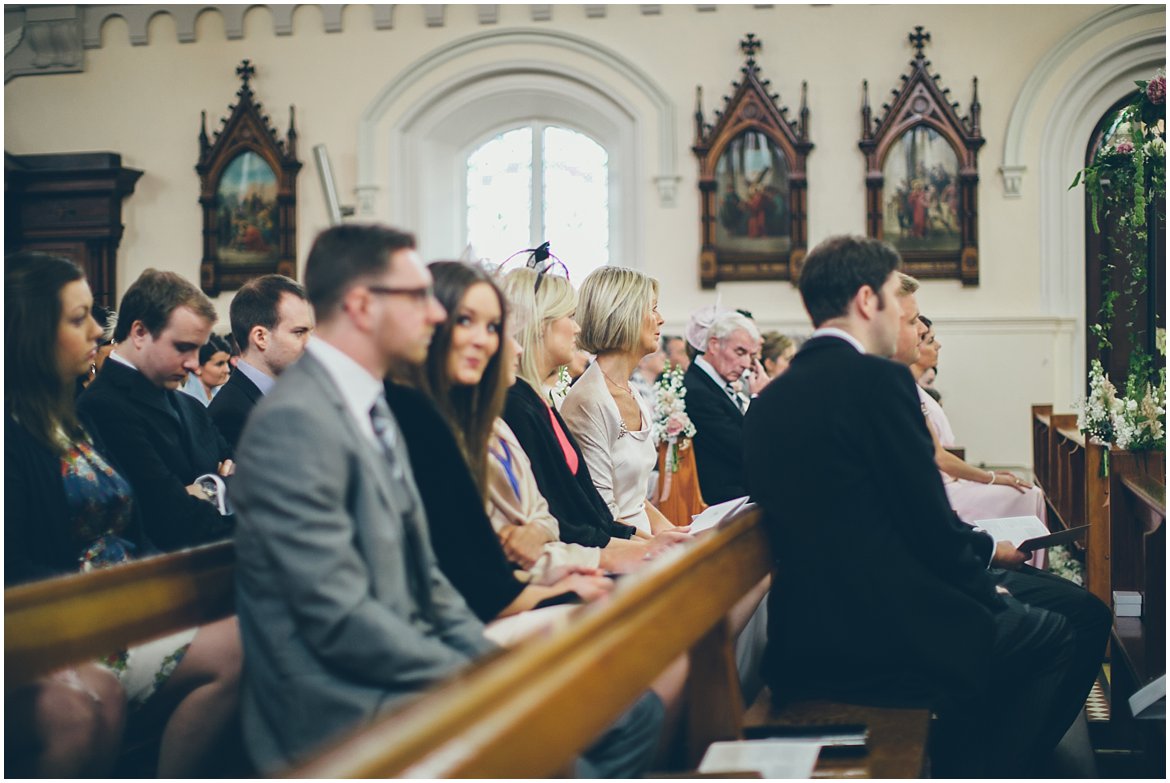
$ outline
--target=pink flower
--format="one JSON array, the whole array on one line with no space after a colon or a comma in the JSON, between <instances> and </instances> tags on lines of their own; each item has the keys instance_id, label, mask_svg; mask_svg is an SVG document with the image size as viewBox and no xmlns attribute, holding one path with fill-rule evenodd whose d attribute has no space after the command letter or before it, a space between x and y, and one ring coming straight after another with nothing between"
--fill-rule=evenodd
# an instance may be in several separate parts
<instances>
[{"instance_id":1,"label":"pink flower","mask_svg":"<svg viewBox=\"0 0 1170 783\"><path fill-rule=\"evenodd\" d=\"M667 424L666 431L669 438L677 435L683 430L683 425L677 417L671 417Z\"/></svg>"},{"instance_id":2,"label":"pink flower","mask_svg":"<svg viewBox=\"0 0 1170 783\"><path fill-rule=\"evenodd\" d=\"M1124 154L1132 154L1134 150L1134 146L1131 140L1126 139L1118 142L1114 148L1117 153Z\"/></svg>"},{"instance_id":3,"label":"pink flower","mask_svg":"<svg viewBox=\"0 0 1170 783\"><path fill-rule=\"evenodd\" d=\"M1166 96L1166 81L1165 76L1159 75L1150 80L1146 89L1146 94L1148 99L1152 104L1159 105L1163 104Z\"/></svg>"}]
</instances>

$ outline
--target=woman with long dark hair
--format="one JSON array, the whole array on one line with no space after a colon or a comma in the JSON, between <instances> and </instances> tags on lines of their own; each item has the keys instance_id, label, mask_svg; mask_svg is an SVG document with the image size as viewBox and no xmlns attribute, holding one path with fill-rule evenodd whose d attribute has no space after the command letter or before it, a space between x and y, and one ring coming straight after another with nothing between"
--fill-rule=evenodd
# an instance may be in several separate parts
<instances>
[{"instance_id":1,"label":"woman with long dark hair","mask_svg":"<svg viewBox=\"0 0 1170 783\"><path fill-rule=\"evenodd\" d=\"M142 532L130 485L106 459L77 416L73 401L76 378L86 373L95 356L101 329L91 316L92 296L80 268L64 258L25 252L5 259L5 584L113 566L154 550ZM157 770L160 778L198 775L207 754L221 737L236 708L241 649L234 617L111 654L97 664L76 668L83 683L91 673L117 677L116 697L90 690L98 704L141 707L165 719ZM106 744L104 764L117 754L120 730L108 727L95 742ZM41 719L35 698L31 725L46 726L42 740L53 741L62 724ZM8 726L22 722L9 715ZM98 767L73 773L102 771Z\"/></svg>"}]
</instances>

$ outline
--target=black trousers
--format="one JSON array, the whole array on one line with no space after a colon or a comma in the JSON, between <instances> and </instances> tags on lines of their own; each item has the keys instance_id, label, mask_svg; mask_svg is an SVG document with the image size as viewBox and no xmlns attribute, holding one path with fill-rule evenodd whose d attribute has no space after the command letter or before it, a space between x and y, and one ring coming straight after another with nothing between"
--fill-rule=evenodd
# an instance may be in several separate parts
<instances>
[{"instance_id":1,"label":"black trousers","mask_svg":"<svg viewBox=\"0 0 1170 783\"><path fill-rule=\"evenodd\" d=\"M992 570L993 578L1012 594L1004 599L1009 607L995 616L996 629L987 692L970 704L957 705L946 715L940 714L933 745L934 773L940 777L1024 777L1038 774L1054 748L1080 712L1099 670L1112 620L1111 611L1092 594L1063 578L1025 566L1019 571Z\"/></svg>"}]
</instances>

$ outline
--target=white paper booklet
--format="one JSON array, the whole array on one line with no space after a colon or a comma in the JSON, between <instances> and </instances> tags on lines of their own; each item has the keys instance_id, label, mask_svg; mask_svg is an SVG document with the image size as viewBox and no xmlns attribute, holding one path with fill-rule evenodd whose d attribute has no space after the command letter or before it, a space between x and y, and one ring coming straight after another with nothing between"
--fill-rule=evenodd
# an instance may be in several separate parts
<instances>
[{"instance_id":1,"label":"white paper booklet","mask_svg":"<svg viewBox=\"0 0 1170 783\"><path fill-rule=\"evenodd\" d=\"M699 514L692 516L691 533L698 533L716 526L725 518L730 516L748 503L748 496L744 496L709 507Z\"/></svg>"},{"instance_id":2,"label":"white paper booklet","mask_svg":"<svg viewBox=\"0 0 1170 783\"><path fill-rule=\"evenodd\" d=\"M815 741L790 739L768 739L728 742L715 742L710 745L698 768L699 773L738 772L758 771L764 778L795 779L806 779L811 777L822 745Z\"/></svg>"},{"instance_id":3,"label":"white paper booklet","mask_svg":"<svg viewBox=\"0 0 1170 783\"><path fill-rule=\"evenodd\" d=\"M1049 531L1036 515L1026 516L989 519L975 521L973 527L986 531L993 537L995 541L1009 540L1015 547L1030 539L1049 535Z\"/></svg>"},{"instance_id":4,"label":"white paper booklet","mask_svg":"<svg viewBox=\"0 0 1170 783\"><path fill-rule=\"evenodd\" d=\"M1166 690L1165 673L1130 696L1129 703L1132 715L1139 719L1165 719L1165 698Z\"/></svg>"}]
</instances>

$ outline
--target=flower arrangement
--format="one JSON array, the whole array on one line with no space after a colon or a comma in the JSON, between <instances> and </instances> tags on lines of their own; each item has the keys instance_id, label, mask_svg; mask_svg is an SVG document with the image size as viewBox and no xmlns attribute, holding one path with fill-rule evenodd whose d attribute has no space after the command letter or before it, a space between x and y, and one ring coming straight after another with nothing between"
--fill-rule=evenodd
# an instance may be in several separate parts
<instances>
[{"instance_id":1,"label":"flower arrangement","mask_svg":"<svg viewBox=\"0 0 1170 783\"><path fill-rule=\"evenodd\" d=\"M689 439L695 435L696 430L686 411L684 374L680 366L667 364L662 376L655 384L655 400L651 431L656 446L666 443L670 445L669 456L666 464L667 474L664 478L662 499L669 497L670 483L670 475L679 470L679 451L689 445Z\"/></svg>"},{"instance_id":2,"label":"flower arrangement","mask_svg":"<svg viewBox=\"0 0 1170 783\"><path fill-rule=\"evenodd\" d=\"M567 395L571 382L567 366L561 366L559 369L557 379L551 388L548 389L549 402L555 407L559 409L560 405Z\"/></svg>"},{"instance_id":3,"label":"flower arrangement","mask_svg":"<svg viewBox=\"0 0 1170 783\"><path fill-rule=\"evenodd\" d=\"M1062 577L1078 585L1084 585L1084 565L1072 555L1066 546L1055 546L1048 549L1047 571Z\"/></svg>"},{"instance_id":4,"label":"flower arrangement","mask_svg":"<svg viewBox=\"0 0 1170 783\"><path fill-rule=\"evenodd\" d=\"M1089 396L1080 406L1078 425L1083 432L1106 443L1130 450L1165 448L1165 329L1157 329L1158 351L1163 358L1159 363L1144 345L1136 311L1148 288L1149 220L1164 220L1160 211L1151 211L1150 203L1165 192L1165 155L1166 78L1161 71L1148 81L1138 81L1132 100L1117 112L1104 143L1090 165L1076 175L1070 189L1083 183L1090 200L1090 218L1094 232L1101 233L1099 215L1106 215L1116 220L1117 230L1106 236L1107 251L1102 257L1101 302L1097 322L1089 327L1096 339L1099 354L1111 350L1110 334L1120 316L1134 340L1122 396L1096 359L1091 363ZM1122 273L1121 286L1114 285L1115 257ZM1123 302L1124 313L1116 312L1118 302Z\"/></svg>"},{"instance_id":5,"label":"flower arrangement","mask_svg":"<svg viewBox=\"0 0 1170 783\"><path fill-rule=\"evenodd\" d=\"M1105 374L1102 364L1098 359L1093 359L1089 376L1090 390L1088 397L1075 405L1078 415L1078 429L1087 436L1094 437L1106 444L1113 443L1113 417L1124 402L1118 399L1116 388Z\"/></svg>"},{"instance_id":6,"label":"flower arrangement","mask_svg":"<svg viewBox=\"0 0 1170 783\"><path fill-rule=\"evenodd\" d=\"M1166 372L1164 360L1158 372L1158 384L1143 380L1153 375L1150 367L1138 366L1127 379L1125 395L1121 396L1104 371L1100 360L1093 359L1090 373L1090 392L1087 398L1078 404L1078 428L1087 435L1095 437L1104 443L1132 451L1164 449L1166 442ZM1156 333L1159 352L1165 357L1165 329L1159 328Z\"/></svg>"}]
</instances>

